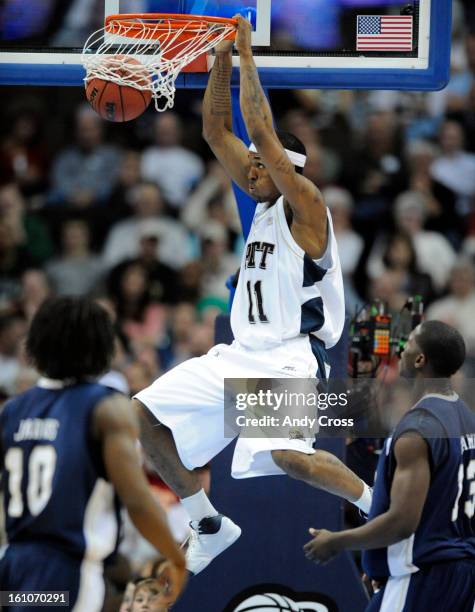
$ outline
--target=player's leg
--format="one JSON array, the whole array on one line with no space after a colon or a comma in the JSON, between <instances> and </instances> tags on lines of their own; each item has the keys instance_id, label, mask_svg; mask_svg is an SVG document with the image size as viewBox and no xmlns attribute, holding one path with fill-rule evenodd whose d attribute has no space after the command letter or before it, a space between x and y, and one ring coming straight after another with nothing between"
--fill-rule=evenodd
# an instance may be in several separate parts
<instances>
[{"instance_id":1,"label":"player's leg","mask_svg":"<svg viewBox=\"0 0 475 612\"><path fill-rule=\"evenodd\" d=\"M159 422L146 406L134 398L133 402L140 421L141 436L140 437L142 446L148 458L157 472L166 483L181 498L192 496L202 489L201 483L194 470L188 470L181 462L171 430ZM218 514L213 508L210 514Z\"/></svg>"},{"instance_id":2,"label":"player's leg","mask_svg":"<svg viewBox=\"0 0 475 612\"><path fill-rule=\"evenodd\" d=\"M218 354L209 354L200 358L192 359L181 364L155 381L151 386L137 394L134 399L141 423L141 441L147 456L158 473L179 496L191 519L191 532L187 555L187 568L195 574L201 571L240 536L241 529L228 518L222 515L213 507L204 490L198 474L194 470L206 464L232 440L224 437L223 404L223 379L220 373Z\"/></svg>"},{"instance_id":3,"label":"player's leg","mask_svg":"<svg viewBox=\"0 0 475 612\"><path fill-rule=\"evenodd\" d=\"M272 458L276 465L291 477L305 482L310 485L341 497L357 505L363 512L368 513L371 502L371 490L362 480L334 455L324 450L316 450L314 454L308 454L288 449L272 451Z\"/></svg>"}]
</instances>

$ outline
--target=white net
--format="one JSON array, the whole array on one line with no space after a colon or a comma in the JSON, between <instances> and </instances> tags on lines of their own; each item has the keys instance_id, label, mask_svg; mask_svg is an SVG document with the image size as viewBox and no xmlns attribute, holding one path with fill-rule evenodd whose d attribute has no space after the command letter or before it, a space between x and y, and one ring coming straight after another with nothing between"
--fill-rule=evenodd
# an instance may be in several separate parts
<instances>
[{"instance_id":1,"label":"white net","mask_svg":"<svg viewBox=\"0 0 475 612\"><path fill-rule=\"evenodd\" d=\"M175 81L181 71L185 66L208 52L236 31L234 24L223 21L204 20L197 16L187 16L187 19L177 19L173 15L133 18L123 15L109 20L105 27L93 33L85 43L82 53L82 62L86 70L86 85L91 79L98 78L113 82L119 85L133 87L139 90L147 90L152 92L156 110L161 112L173 107L176 88Z\"/></svg>"}]
</instances>

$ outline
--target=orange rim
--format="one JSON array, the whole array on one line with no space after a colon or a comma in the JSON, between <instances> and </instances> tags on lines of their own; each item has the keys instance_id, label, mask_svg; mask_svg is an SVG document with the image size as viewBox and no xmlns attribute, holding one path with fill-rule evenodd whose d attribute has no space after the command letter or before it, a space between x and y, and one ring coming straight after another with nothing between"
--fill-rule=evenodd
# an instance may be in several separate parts
<instances>
[{"instance_id":1,"label":"orange rim","mask_svg":"<svg viewBox=\"0 0 475 612\"><path fill-rule=\"evenodd\" d=\"M178 35L178 40L188 40L200 33L207 32L210 24L217 24L228 25L237 27L237 19L208 16L160 13L145 13L143 14L119 14L106 16L105 28L108 33L119 34L128 38L137 39L143 38L144 30L147 30L150 38L159 40L172 31L183 30ZM236 31L232 31L226 36L225 40L235 40ZM216 37L215 33L209 32L209 39ZM127 28L126 32L121 31L123 27Z\"/></svg>"}]
</instances>

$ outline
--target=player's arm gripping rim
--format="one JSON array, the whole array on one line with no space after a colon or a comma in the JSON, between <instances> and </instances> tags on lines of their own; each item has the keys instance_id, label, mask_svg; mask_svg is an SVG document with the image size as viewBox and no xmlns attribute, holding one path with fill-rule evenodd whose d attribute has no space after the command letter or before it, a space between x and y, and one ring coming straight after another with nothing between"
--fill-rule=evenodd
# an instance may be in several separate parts
<instances>
[{"instance_id":1,"label":"player's arm gripping rim","mask_svg":"<svg viewBox=\"0 0 475 612\"><path fill-rule=\"evenodd\" d=\"M388 510L361 527L336 533L325 530L310 529L313 539L304 546L305 555L310 560L324 564L343 550L361 550L387 547L411 536L418 527L430 485L430 468L427 444L421 436L415 432L407 432L397 439L394 446L394 452L397 464L391 488L390 505Z\"/></svg>"},{"instance_id":2,"label":"player's arm gripping rim","mask_svg":"<svg viewBox=\"0 0 475 612\"><path fill-rule=\"evenodd\" d=\"M214 154L232 180L246 193L248 193L248 177L249 165L248 150L244 143L232 133L232 111L230 86L232 67L232 41L225 41L216 48L215 62L210 75L203 103L203 137L208 143Z\"/></svg>"},{"instance_id":3,"label":"player's arm gripping rim","mask_svg":"<svg viewBox=\"0 0 475 612\"><path fill-rule=\"evenodd\" d=\"M235 15L238 22L238 31L236 39L236 47L240 56L240 99L241 109L249 137L256 147L264 165L278 189L290 206L293 213L292 232L306 253L314 259L323 256L327 241L327 223L326 208L319 190L311 181L296 172L294 166L288 157L274 130L271 109L260 82L251 47L251 24L240 15Z\"/></svg>"},{"instance_id":4,"label":"player's arm gripping rim","mask_svg":"<svg viewBox=\"0 0 475 612\"><path fill-rule=\"evenodd\" d=\"M108 398L100 403L95 410L93 424L93 436L102 442L103 458L107 475L136 528L150 543L166 557L168 563L160 575L167 592L169 605L176 600L184 587L186 572L184 555L174 540L166 521L165 515L153 497L141 466L137 445L139 430L138 420L128 399L117 395Z\"/></svg>"}]
</instances>

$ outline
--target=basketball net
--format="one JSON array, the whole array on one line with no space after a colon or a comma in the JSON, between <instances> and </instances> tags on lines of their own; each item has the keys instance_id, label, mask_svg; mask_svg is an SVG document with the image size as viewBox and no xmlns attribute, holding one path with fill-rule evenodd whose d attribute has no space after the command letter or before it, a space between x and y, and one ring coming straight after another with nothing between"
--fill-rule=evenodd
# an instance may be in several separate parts
<instances>
[{"instance_id":1,"label":"basketball net","mask_svg":"<svg viewBox=\"0 0 475 612\"><path fill-rule=\"evenodd\" d=\"M236 32L236 21L232 19L189 15L153 14L125 15L112 15L106 18L105 26L92 34L85 43L82 53L82 62L86 70L85 83L94 78L104 79L122 86L128 86L141 90L151 90L157 112L162 112L173 107L176 88L175 83L178 76L184 67L206 54L224 40L234 40ZM131 56L139 62L130 62Z\"/></svg>"}]
</instances>

